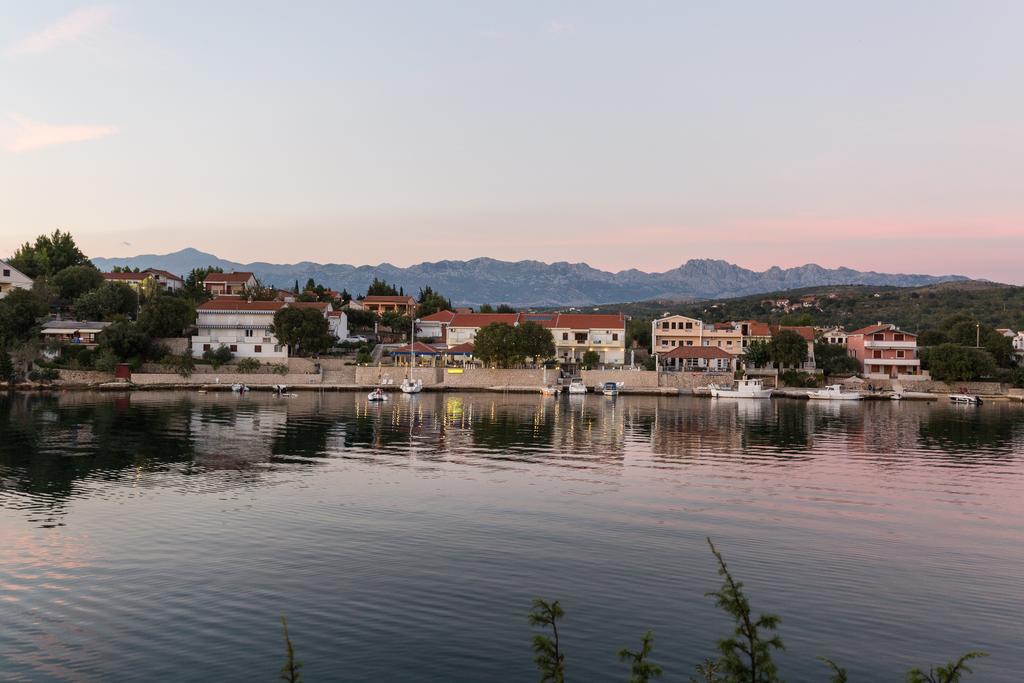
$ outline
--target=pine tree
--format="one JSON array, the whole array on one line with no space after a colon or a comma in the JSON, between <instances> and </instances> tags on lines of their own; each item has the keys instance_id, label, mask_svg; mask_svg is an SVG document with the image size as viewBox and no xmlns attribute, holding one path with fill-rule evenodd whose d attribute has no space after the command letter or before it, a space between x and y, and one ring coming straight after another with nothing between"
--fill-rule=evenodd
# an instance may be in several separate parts
<instances>
[{"instance_id":1,"label":"pine tree","mask_svg":"<svg viewBox=\"0 0 1024 683\"><path fill-rule=\"evenodd\" d=\"M545 634L533 634L533 649L535 653L535 661L541 673L540 683L565 683L565 654L561 653L557 621L565 616L558 600L549 603L541 599L535 599L532 604L534 609L529 615L529 623L533 626L548 627L552 628L552 637Z\"/></svg>"},{"instance_id":2,"label":"pine tree","mask_svg":"<svg viewBox=\"0 0 1024 683\"><path fill-rule=\"evenodd\" d=\"M287 658L286 663L282 666L280 678L289 683L301 683L302 680L300 670L303 664L295 658L294 648L289 636L286 618L282 616L283 633L286 647Z\"/></svg>"},{"instance_id":3,"label":"pine tree","mask_svg":"<svg viewBox=\"0 0 1024 683\"><path fill-rule=\"evenodd\" d=\"M632 651L626 648L621 649L618 653L620 660L631 662L629 683L648 683L651 678L660 677L663 672L660 666L648 661L652 648L653 635L651 631L647 631L642 637L642 642L640 650Z\"/></svg>"}]
</instances>

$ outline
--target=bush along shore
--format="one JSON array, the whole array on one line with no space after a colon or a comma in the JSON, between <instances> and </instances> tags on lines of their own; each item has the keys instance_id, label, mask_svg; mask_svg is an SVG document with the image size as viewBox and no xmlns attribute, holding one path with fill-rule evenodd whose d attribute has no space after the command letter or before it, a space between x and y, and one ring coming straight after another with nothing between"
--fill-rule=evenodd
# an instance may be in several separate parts
<instances>
[{"instance_id":1,"label":"bush along shore","mask_svg":"<svg viewBox=\"0 0 1024 683\"><path fill-rule=\"evenodd\" d=\"M785 649L778 629L782 618L771 614L755 615L741 583L733 577L722 554L708 537L707 543L715 558L722 583L719 589L705 594L715 601L716 606L730 616L735 624L734 632L716 641L717 657L705 659L686 680L690 683L780 683L785 680L772 659L773 652ZM558 600L550 601L537 598L533 602L527 621L535 630L532 637L532 647L540 683L564 683L571 678L571 666L567 666L567 654L561 646L559 626L566 613ZM648 631L642 635L638 649L621 648L617 653L627 683L646 683L665 676L666 672L656 663L653 651L653 633ZM943 665L912 669L905 674L905 683L958 683L971 673L970 662L989 655L979 651L970 651ZM297 659L295 648L289 636L286 619L282 618L286 658L279 677L289 683L302 682L302 663ZM846 668L827 657L818 657L823 667L823 676L831 683L849 683ZM685 680L676 675L667 680Z\"/></svg>"}]
</instances>

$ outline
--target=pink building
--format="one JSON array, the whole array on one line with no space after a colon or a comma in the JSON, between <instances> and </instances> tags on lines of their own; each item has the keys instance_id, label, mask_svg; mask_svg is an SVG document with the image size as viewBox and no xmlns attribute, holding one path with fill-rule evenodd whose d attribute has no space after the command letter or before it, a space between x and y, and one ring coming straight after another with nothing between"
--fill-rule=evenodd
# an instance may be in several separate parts
<instances>
[{"instance_id":1,"label":"pink building","mask_svg":"<svg viewBox=\"0 0 1024 683\"><path fill-rule=\"evenodd\" d=\"M859 361L862 375L869 379L924 379L928 376L922 372L917 352L917 338L915 334L902 331L893 324L879 323L852 332L847 335L847 347L849 355Z\"/></svg>"}]
</instances>

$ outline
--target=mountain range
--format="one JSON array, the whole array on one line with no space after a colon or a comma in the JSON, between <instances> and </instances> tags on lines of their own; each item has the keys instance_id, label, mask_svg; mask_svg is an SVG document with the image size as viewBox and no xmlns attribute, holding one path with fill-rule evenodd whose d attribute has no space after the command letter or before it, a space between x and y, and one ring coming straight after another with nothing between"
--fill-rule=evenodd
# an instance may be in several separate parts
<instances>
[{"instance_id":1,"label":"mountain range","mask_svg":"<svg viewBox=\"0 0 1024 683\"><path fill-rule=\"evenodd\" d=\"M291 289L297 279L301 286L310 278L325 286L358 294L365 291L375 277L404 288L405 292L416 295L421 287L429 286L449 297L456 306L505 303L520 307L579 306L658 299L687 300L734 297L813 286L857 284L884 286L920 286L969 278L955 275L890 274L841 268L829 269L813 264L784 269L775 266L759 273L721 260L693 259L670 271L649 273L634 269L611 273L582 263L525 261L510 262L487 258L425 262L404 268L385 263L375 266L305 262L286 264L233 262L190 248L167 254L114 258L92 258L95 265L106 272L116 265L145 268L153 267L184 275L196 267L218 266L227 271L251 271L265 284Z\"/></svg>"}]
</instances>

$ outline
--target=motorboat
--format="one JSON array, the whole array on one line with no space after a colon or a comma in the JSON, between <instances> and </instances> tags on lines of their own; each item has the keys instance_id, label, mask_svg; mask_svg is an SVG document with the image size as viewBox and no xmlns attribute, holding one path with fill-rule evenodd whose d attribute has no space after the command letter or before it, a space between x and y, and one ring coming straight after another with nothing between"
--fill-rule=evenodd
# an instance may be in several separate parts
<instances>
[{"instance_id":1,"label":"motorboat","mask_svg":"<svg viewBox=\"0 0 1024 683\"><path fill-rule=\"evenodd\" d=\"M244 384L240 383L234 383L231 388L233 392L238 393L244 393L250 391L249 387Z\"/></svg>"},{"instance_id":2,"label":"motorboat","mask_svg":"<svg viewBox=\"0 0 1024 683\"><path fill-rule=\"evenodd\" d=\"M549 396L556 396L560 393L560 388L556 385L545 385L547 386L542 386L540 390L542 395Z\"/></svg>"},{"instance_id":3,"label":"motorboat","mask_svg":"<svg viewBox=\"0 0 1024 683\"><path fill-rule=\"evenodd\" d=\"M954 403L958 404L977 405L981 405L983 402L980 396L963 393L955 393L949 395L949 400Z\"/></svg>"},{"instance_id":4,"label":"motorboat","mask_svg":"<svg viewBox=\"0 0 1024 683\"><path fill-rule=\"evenodd\" d=\"M741 379L736 381L730 386L721 386L713 384L708 387L713 398L752 398L757 399L770 398L772 394L772 389L765 389L761 379Z\"/></svg>"},{"instance_id":5,"label":"motorboat","mask_svg":"<svg viewBox=\"0 0 1024 683\"><path fill-rule=\"evenodd\" d=\"M377 387L367 395L367 400L373 402L379 402L387 400L387 396L383 389L379 387Z\"/></svg>"},{"instance_id":6,"label":"motorboat","mask_svg":"<svg viewBox=\"0 0 1024 683\"><path fill-rule=\"evenodd\" d=\"M829 385L816 391L808 392L809 398L819 400L833 400L850 401L863 399L863 393L858 391L844 391L842 385L834 384L836 385Z\"/></svg>"},{"instance_id":7,"label":"motorboat","mask_svg":"<svg viewBox=\"0 0 1024 683\"><path fill-rule=\"evenodd\" d=\"M423 387L423 383L421 379L412 380L407 378L402 381L400 387L402 392L406 394L413 394L420 393Z\"/></svg>"},{"instance_id":8,"label":"motorboat","mask_svg":"<svg viewBox=\"0 0 1024 683\"><path fill-rule=\"evenodd\" d=\"M611 381L603 383L601 391L606 396L617 396L620 390L624 386L624 382L614 382Z\"/></svg>"},{"instance_id":9,"label":"motorboat","mask_svg":"<svg viewBox=\"0 0 1024 683\"><path fill-rule=\"evenodd\" d=\"M575 378L570 381L567 391L569 395L578 394L585 394L589 392L584 382L581 378Z\"/></svg>"}]
</instances>

